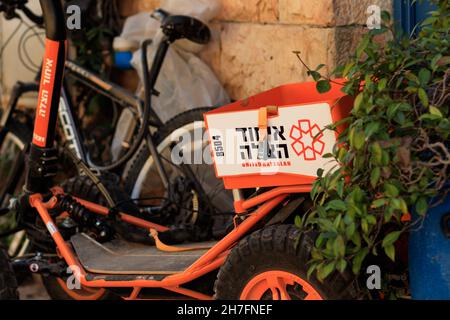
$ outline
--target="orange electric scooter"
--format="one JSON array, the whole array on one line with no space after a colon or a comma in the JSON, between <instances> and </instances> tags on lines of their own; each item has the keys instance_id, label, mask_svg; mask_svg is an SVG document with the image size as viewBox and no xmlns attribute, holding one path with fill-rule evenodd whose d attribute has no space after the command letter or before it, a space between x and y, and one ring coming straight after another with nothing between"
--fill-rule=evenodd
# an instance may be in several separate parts
<instances>
[{"instance_id":1,"label":"orange electric scooter","mask_svg":"<svg viewBox=\"0 0 450 320\"><path fill-rule=\"evenodd\" d=\"M42 254L29 262L31 272L56 275L62 279L73 273L80 285L89 290L108 290L128 300L160 297L206 299L237 299L260 300L298 299L305 300L349 298L352 294L352 276L338 273L331 277L331 281L322 283L307 277L308 263L314 240L313 235L301 233L293 224L294 217L310 207L309 193L316 175L312 171L322 164L320 156L332 147L333 135L316 132L326 121L339 121L352 103L335 88L326 95L315 94L314 84L284 86L225 107L206 115L206 119L210 132L212 151L218 176L224 179L226 187L233 190L236 210L234 229L221 241L168 246L162 240L169 228L65 194L63 189L52 185L57 160L54 148L54 139L58 105L66 52L66 38L64 13L59 1L40 0L45 21L47 39L33 141L29 158L26 187L19 206L19 221L35 222L36 227L44 225L55 245L57 257L48 262ZM110 219L117 219L147 231L155 242L155 246L136 244L114 237L106 241L101 241L79 231L69 235L61 231L59 220L68 215L73 221L89 225L104 236L111 232ZM186 20L175 17L164 22L166 39L172 42L184 37L195 37L195 32L186 35ZM238 145L225 141L226 130L232 130L237 138ZM240 154L240 160L231 164L221 161L231 153ZM243 188L257 188L255 195L246 200L244 196ZM282 121L294 121L290 128ZM317 124L313 117L320 117ZM147 94L148 104L151 96Z\"/></svg>"}]
</instances>

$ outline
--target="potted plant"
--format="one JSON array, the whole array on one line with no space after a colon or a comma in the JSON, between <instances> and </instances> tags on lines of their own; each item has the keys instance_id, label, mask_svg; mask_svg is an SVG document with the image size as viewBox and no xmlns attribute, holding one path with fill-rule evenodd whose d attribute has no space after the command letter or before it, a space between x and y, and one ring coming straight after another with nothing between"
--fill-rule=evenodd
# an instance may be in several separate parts
<instances>
[{"instance_id":1,"label":"potted plant","mask_svg":"<svg viewBox=\"0 0 450 320\"><path fill-rule=\"evenodd\" d=\"M419 227L431 208L439 204L448 192L450 156L449 146L450 124L449 112L450 38L450 3L446 1L435 1L438 8L421 25L417 37L402 36L394 32L394 27L387 12L382 13L384 23L381 29L371 31L365 35L348 64L339 67L328 77L320 74L321 65L317 70L309 70L309 74L317 81L317 89L322 92L329 90L331 77L340 75L348 80L341 90L355 97L354 107L350 117L344 120L348 127L339 137L333 153L325 156L338 161L340 166L329 172L319 172L319 177L311 193L315 206L305 217L296 219L299 227L317 230L318 235L310 263L310 275L314 274L322 280L337 272L351 268L356 276L366 271L363 267L372 264L380 265L384 272L383 292L389 292L393 297L407 294L407 234L413 229ZM342 122L326 128L333 130ZM415 213L423 219L413 219ZM377 41L381 36L387 41Z\"/></svg>"}]
</instances>

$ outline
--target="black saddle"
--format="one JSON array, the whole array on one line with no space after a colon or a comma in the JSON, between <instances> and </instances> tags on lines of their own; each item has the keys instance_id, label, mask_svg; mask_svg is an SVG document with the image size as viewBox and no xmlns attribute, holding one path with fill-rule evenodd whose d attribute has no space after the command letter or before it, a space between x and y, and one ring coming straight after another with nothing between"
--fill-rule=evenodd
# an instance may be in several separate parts
<instances>
[{"instance_id":1,"label":"black saddle","mask_svg":"<svg viewBox=\"0 0 450 320\"><path fill-rule=\"evenodd\" d=\"M179 15L172 15L166 17L163 19L161 27L164 33L171 41L175 41L181 39L187 39L195 43L200 44L206 44L210 41L211 37L211 33L209 27L205 24L199 20L192 17Z\"/></svg>"}]
</instances>

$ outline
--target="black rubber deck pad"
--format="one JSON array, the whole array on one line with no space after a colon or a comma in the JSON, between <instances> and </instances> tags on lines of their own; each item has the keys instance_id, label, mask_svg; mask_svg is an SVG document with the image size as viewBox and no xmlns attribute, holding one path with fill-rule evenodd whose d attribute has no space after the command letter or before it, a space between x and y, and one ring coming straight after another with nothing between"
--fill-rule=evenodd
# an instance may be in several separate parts
<instances>
[{"instance_id":1,"label":"black rubber deck pad","mask_svg":"<svg viewBox=\"0 0 450 320\"><path fill-rule=\"evenodd\" d=\"M103 244L97 242L86 234L78 234L72 237L71 241L80 262L87 271L98 274L127 275L169 275L181 273L208 251L204 250L178 253L170 253L159 251L156 247L127 242L123 240L116 240ZM204 242L206 243L185 244L178 247L213 247L217 242Z\"/></svg>"}]
</instances>

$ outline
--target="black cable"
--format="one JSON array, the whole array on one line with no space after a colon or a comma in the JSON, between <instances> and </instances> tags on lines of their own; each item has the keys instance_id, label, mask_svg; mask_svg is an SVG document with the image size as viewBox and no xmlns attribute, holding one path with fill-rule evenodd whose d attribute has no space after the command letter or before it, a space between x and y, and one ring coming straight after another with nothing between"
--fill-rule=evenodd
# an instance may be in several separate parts
<instances>
[{"instance_id":1,"label":"black cable","mask_svg":"<svg viewBox=\"0 0 450 320\"><path fill-rule=\"evenodd\" d=\"M29 54L29 52L27 49L27 43L32 39L36 37L33 33L32 35L28 35L24 40L22 46L23 51L25 55L25 57L28 61L33 67L34 68L39 71L40 67L40 65L37 65L33 60Z\"/></svg>"},{"instance_id":2,"label":"black cable","mask_svg":"<svg viewBox=\"0 0 450 320\"><path fill-rule=\"evenodd\" d=\"M26 38L24 40L24 49L26 49L28 41L32 40L33 39L38 38L40 41L40 37L45 35L45 33L41 33L36 35L34 34L30 35ZM33 60L28 55L28 50L24 50L29 58L30 62L39 69L41 69L41 65L39 65L35 64ZM44 43L42 47L45 48L45 44Z\"/></svg>"},{"instance_id":3,"label":"black cable","mask_svg":"<svg viewBox=\"0 0 450 320\"><path fill-rule=\"evenodd\" d=\"M45 43L40 36L43 35L45 35L45 32L43 32L41 27L35 25L31 25L26 22L23 19L22 21L30 30L31 28L34 34L38 39L38 40L44 48L45 47ZM41 32L35 31L37 30L41 30Z\"/></svg>"},{"instance_id":4,"label":"black cable","mask_svg":"<svg viewBox=\"0 0 450 320\"><path fill-rule=\"evenodd\" d=\"M25 23L23 23L27 26L27 30L21 35L19 42L18 53L20 61L21 61L25 68L31 72L35 73L39 72L40 68L40 66L36 65L29 55L26 46L27 39L37 37L38 34L33 29L33 27L29 26ZM29 35L30 32L33 32L33 34Z\"/></svg>"},{"instance_id":5,"label":"black cable","mask_svg":"<svg viewBox=\"0 0 450 320\"><path fill-rule=\"evenodd\" d=\"M91 162L91 166L95 169L99 171L111 171L127 163L135 154L141 146L142 143L149 133L149 129L150 117L152 105L151 101L152 97L151 89L146 89L146 99L143 116L141 128L139 132L135 141L132 146L124 156L119 160L112 164L108 166L99 166ZM147 72L144 71L144 74L148 73L148 66L147 51L148 47L151 43L151 41L145 41L142 46L142 57L144 69L147 67ZM150 85L145 80L146 84L147 87Z\"/></svg>"},{"instance_id":6,"label":"black cable","mask_svg":"<svg viewBox=\"0 0 450 320\"><path fill-rule=\"evenodd\" d=\"M1 60L4 52L4 51L15 36L21 27L23 23L23 21L20 22L20 23L4 43L1 49L0 50L0 58Z\"/></svg>"},{"instance_id":7,"label":"black cable","mask_svg":"<svg viewBox=\"0 0 450 320\"><path fill-rule=\"evenodd\" d=\"M103 195L105 198L107 202L110 207L115 207L116 205L115 200L114 202L113 198L107 189L101 181L89 167L80 159L74 154L72 150L67 147L67 145L64 145L64 150L69 156L79 170L85 173L88 178L90 179Z\"/></svg>"},{"instance_id":8,"label":"black cable","mask_svg":"<svg viewBox=\"0 0 450 320\"><path fill-rule=\"evenodd\" d=\"M11 230L0 234L0 239L6 238L19 232L23 230L23 228L21 227L17 227Z\"/></svg>"}]
</instances>

